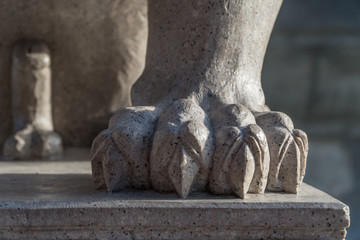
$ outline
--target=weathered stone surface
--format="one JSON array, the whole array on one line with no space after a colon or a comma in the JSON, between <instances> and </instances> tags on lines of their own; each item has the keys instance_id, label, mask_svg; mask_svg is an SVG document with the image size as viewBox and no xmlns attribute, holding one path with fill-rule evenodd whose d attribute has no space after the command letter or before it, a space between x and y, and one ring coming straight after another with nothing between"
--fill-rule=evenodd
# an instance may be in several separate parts
<instances>
[{"instance_id":1,"label":"weathered stone surface","mask_svg":"<svg viewBox=\"0 0 360 240\"><path fill-rule=\"evenodd\" d=\"M145 53L147 37L147 5L145 0L105 0L100 2L96 0L79 1L75 0L60 1L54 0L43 1L39 0L5 0L0 2L0 32L1 36L0 53L0 121L0 146L11 134L11 56L14 44L18 41L24 39L37 39L46 43L50 49L52 61L52 93L54 129L61 135L65 145L76 146L89 146L96 135L107 126L108 120L113 113L119 109L130 104L130 87L143 71L145 60Z\"/></svg>"},{"instance_id":2,"label":"weathered stone surface","mask_svg":"<svg viewBox=\"0 0 360 240\"><path fill-rule=\"evenodd\" d=\"M203 193L192 193L187 200L182 200L172 193L167 194L150 191L127 190L120 193L110 193L94 190L91 181L91 171L86 150L69 149L64 152L65 159L50 162L28 161L23 162L26 166L20 167L18 162L0 162L0 239L160 239L285 239L345 239L345 228L349 226L349 209L344 204L324 193L304 183L297 195L281 193L249 194L245 200L230 196L216 196Z\"/></svg>"},{"instance_id":3,"label":"weathered stone surface","mask_svg":"<svg viewBox=\"0 0 360 240\"><path fill-rule=\"evenodd\" d=\"M256 125L256 121L254 116L248 109L241 105L229 105L219 111L216 117L215 122L218 127L215 131L216 139L216 151L213 157L213 166L210 178L209 186L212 192L218 194L225 194L234 193L244 199L246 192L260 193L264 193L268 180L270 159L266 137L262 129ZM245 126L241 129L234 126Z\"/></svg>"},{"instance_id":4,"label":"weathered stone surface","mask_svg":"<svg viewBox=\"0 0 360 240\"><path fill-rule=\"evenodd\" d=\"M14 134L8 138L4 145L3 151L5 157L12 159L52 158L59 156L62 152L62 142L61 138L54 130L52 116L51 87L51 59L50 52L45 43L35 40L27 40L19 42L15 45L12 60L12 85L11 89L12 97L12 110Z\"/></svg>"},{"instance_id":5,"label":"weathered stone surface","mask_svg":"<svg viewBox=\"0 0 360 240\"><path fill-rule=\"evenodd\" d=\"M292 121L289 117L282 113L267 112L265 113L258 113L256 119L257 124L263 129L268 141L271 161L270 164L269 176L267 190L279 191L284 190L287 192L296 193L305 175L306 163L308 151L308 140L306 134L302 131L298 129L294 129Z\"/></svg>"},{"instance_id":6,"label":"weathered stone surface","mask_svg":"<svg viewBox=\"0 0 360 240\"><path fill-rule=\"evenodd\" d=\"M243 198L247 192L263 193L264 189L296 193L303 179L308 146L306 134L294 128L291 119L283 113L270 112L266 105L260 79L263 60L270 33L282 1L231 1L202 2L184 1L179 3L170 1L150 0L149 5L149 38L146 69L134 88L133 95L135 105L154 105L147 107L133 107L122 110L111 121L109 128L98 135L93 144L91 157L95 185L100 188L106 188L110 191L118 191L128 186L147 189L151 187L159 191L175 191L182 197L186 197L192 190L207 189L216 194L235 194ZM133 179L138 170L146 174L141 174L143 184L139 185Z\"/></svg>"},{"instance_id":7,"label":"weathered stone surface","mask_svg":"<svg viewBox=\"0 0 360 240\"><path fill-rule=\"evenodd\" d=\"M205 190L207 186L209 173L211 166L211 155L214 147L210 130L210 120L201 107L191 100L180 100L172 103L169 107L165 108L158 121L157 128L154 138L150 158L150 163L152 187L160 191L176 191L183 198L187 196L191 190Z\"/></svg>"}]
</instances>

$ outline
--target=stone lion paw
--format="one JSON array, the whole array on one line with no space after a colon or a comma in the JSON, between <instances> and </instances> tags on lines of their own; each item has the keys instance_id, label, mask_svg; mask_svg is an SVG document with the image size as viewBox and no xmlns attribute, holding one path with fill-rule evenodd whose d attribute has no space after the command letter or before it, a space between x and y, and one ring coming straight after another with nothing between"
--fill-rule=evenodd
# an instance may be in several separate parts
<instances>
[{"instance_id":1,"label":"stone lion paw","mask_svg":"<svg viewBox=\"0 0 360 240\"><path fill-rule=\"evenodd\" d=\"M307 151L307 141L306 136L301 130L293 130L289 134L290 122L282 114L278 115L278 122L271 122L268 116L272 116L272 112L254 115L245 105L237 104L226 105L209 116L196 101L189 99L181 99L171 103L164 108L150 107L132 107L121 110L110 120L109 128L100 133L93 143L91 154L94 184L99 188L105 188L109 191L119 191L127 187L146 189L152 188L158 191L171 192L177 192L180 197L185 198L192 191L209 191L215 194L234 194L242 198L248 193L264 193L265 189L273 191L284 191L294 192L293 187L301 182L304 172L306 155L301 155L302 151ZM268 143L271 137L282 140L282 144L278 145L275 141ZM299 173L294 177L288 168ZM291 150L297 154L294 159ZM294 162L301 164L293 166Z\"/></svg>"},{"instance_id":2,"label":"stone lion paw","mask_svg":"<svg viewBox=\"0 0 360 240\"><path fill-rule=\"evenodd\" d=\"M303 131L294 129L291 119L283 113L275 112L252 113L248 108L240 104L234 104L226 105L215 110L216 114L206 113L194 99L181 99L168 104L165 108L155 107L130 107L119 111L110 121L109 128L100 133L93 143L91 155L94 185L98 188L105 188L109 191L119 191L127 187L132 187L140 189L153 189L166 192L177 192L180 197L185 198L192 191L209 191L215 194L234 194L243 199L247 193L255 193L262 194L265 190L272 191L283 191L296 193L303 179L305 172L308 143L306 135Z\"/></svg>"},{"instance_id":3,"label":"stone lion paw","mask_svg":"<svg viewBox=\"0 0 360 240\"><path fill-rule=\"evenodd\" d=\"M270 157L271 159L268 179L267 190L272 191L284 191L292 193L297 193L305 174L307 154L308 152L308 141L306 133L300 130L294 128L293 123L289 117L285 114L280 112L266 112L255 114L257 124L264 130L269 146Z\"/></svg>"},{"instance_id":4,"label":"stone lion paw","mask_svg":"<svg viewBox=\"0 0 360 240\"><path fill-rule=\"evenodd\" d=\"M211 157L213 150L213 142L210 130L211 128L210 120L201 107L191 100L181 99L170 104L160 116L155 135L150 160L151 172L151 176L153 188L159 191L176 191L180 197L185 198L191 190L205 190L211 165Z\"/></svg>"},{"instance_id":5,"label":"stone lion paw","mask_svg":"<svg viewBox=\"0 0 360 240\"><path fill-rule=\"evenodd\" d=\"M247 192L258 193L263 193L265 190L269 168L269 160L268 147L265 135L261 128L257 126L253 114L243 105L238 104L236 105L227 105L218 112L218 118L213 122L219 127L215 130L216 142L216 147L213 159L213 166L210 178L209 186L211 191L216 194L225 194L234 193L243 199Z\"/></svg>"},{"instance_id":6,"label":"stone lion paw","mask_svg":"<svg viewBox=\"0 0 360 240\"><path fill-rule=\"evenodd\" d=\"M116 113L111 119L109 124L109 128L101 132L95 139L92 144L91 155L93 181L96 188L105 188L109 191L119 191L127 187L133 187L141 189L146 189L150 188L150 167L148 159L150 152L156 122L155 111L155 107L128 107Z\"/></svg>"}]
</instances>

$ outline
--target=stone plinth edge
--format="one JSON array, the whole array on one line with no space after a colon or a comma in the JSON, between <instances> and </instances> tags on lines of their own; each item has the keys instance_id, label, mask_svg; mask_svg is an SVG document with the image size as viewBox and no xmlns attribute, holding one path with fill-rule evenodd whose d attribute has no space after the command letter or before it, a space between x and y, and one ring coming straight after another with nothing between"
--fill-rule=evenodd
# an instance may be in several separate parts
<instances>
[{"instance_id":1,"label":"stone plinth edge","mask_svg":"<svg viewBox=\"0 0 360 240\"><path fill-rule=\"evenodd\" d=\"M350 220L348 207L325 193L305 184L302 187L298 195L277 193L265 193L265 195L250 195L244 200L231 196L215 196L202 193L194 193L186 200L179 199L175 194L162 194L151 191L133 191L129 190L121 193L111 193L91 191L87 192L86 182L92 178L88 175L83 175L75 185L79 186L78 193L72 193L77 187L70 188L69 194L58 194L56 185L41 194L35 191L21 199L21 193L8 195L0 199L0 239L262 239L344 239ZM66 174L58 178L59 185L66 178ZM41 174L38 180L41 186Z\"/></svg>"}]
</instances>

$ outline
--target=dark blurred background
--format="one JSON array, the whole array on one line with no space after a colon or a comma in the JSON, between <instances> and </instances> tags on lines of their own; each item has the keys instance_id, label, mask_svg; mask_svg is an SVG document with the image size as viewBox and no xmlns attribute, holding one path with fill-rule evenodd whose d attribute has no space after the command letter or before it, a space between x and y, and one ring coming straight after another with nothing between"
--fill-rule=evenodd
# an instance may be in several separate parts
<instances>
[{"instance_id":1,"label":"dark blurred background","mask_svg":"<svg viewBox=\"0 0 360 240\"><path fill-rule=\"evenodd\" d=\"M265 60L262 80L267 103L271 109L287 113L293 119L295 126L307 132L310 142L310 147L307 170L305 181L337 198L350 206L351 226L348 230L347 239L360 239L360 174L360 118L360 1L356 0L285 0L274 28Z\"/></svg>"}]
</instances>

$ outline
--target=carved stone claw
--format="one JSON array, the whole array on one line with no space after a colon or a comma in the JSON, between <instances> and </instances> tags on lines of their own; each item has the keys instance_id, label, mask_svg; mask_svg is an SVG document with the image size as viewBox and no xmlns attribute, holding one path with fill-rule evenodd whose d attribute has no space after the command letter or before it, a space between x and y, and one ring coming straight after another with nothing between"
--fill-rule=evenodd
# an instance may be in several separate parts
<instances>
[{"instance_id":1,"label":"carved stone claw","mask_svg":"<svg viewBox=\"0 0 360 240\"><path fill-rule=\"evenodd\" d=\"M103 160L107 150L109 144L113 144L111 139L110 137L112 128L101 131L93 141L90 154L90 157L92 169L93 183L96 189L106 188L106 185L104 177L103 166Z\"/></svg>"},{"instance_id":2,"label":"carved stone claw","mask_svg":"<svg viewBox=\"0 0 360 240\"><path fill-rule=\"evenodd\" d=\"M245 106L241 105L229 105L222 109L218 114L223 117L215 122L221 126L216 132L216 147L213 159L213 166L209 186L211 191L216 194L229 194L234 193L243 199L248 191L255 193L263 193L265 189L267 181L267 176L269 169L269 156L267 152L268 145L264 134L260 127L255 124L255 118Z\"/></svg>"},{"instance_id":3,"label":"carved stone claw","mask_svg":"<svg viewBox=\"0 0 360 240\"><path fill-rule=\"evenodd\" d=\"M305 174L306 161L308 150L308 140L306 134L302 131L294 128L292 121L286 114L278 112L268 112L264 113L256 113L256 119L257 123L264 131L268 141L271 160L267 190L274 191L284 191L292 193L297 193Z\"/></svg>"},{"instance_id":4,"label":"carved stone claw","mask_svg":"<svg viewBox=\"0 0 360 240\"><path fill-rule=\"evenodd\" d=\"M268 145L265 134L261 128L258 125L252 124L244 128L245 142L250 148L254 156L255 164L255 171L248 192L253 193L257 193L261 194L265 192L266 187L268 179L269 168L270 162L270 155L268 149Z\"/></svg>"},{"instance_id":5,"label":"carved stone claw","mask_svg":"<svg viewBox=\"0 0 360 240\"><path fill-rule=\"evenodd\" d=\"M301 154L300 157L300 178L299 180L300 184L301 184L304 178L306 169L306 162L309 148L308 147L308 140L307 136L305 132L299 129L294 129L293 132L293 136L296 143L299 148Z\"/></svg>"},{"instance_id":6,"label":"carved stone claw","mask_svg":"<svg viewBox=\"0 0 360 240\"><path fill-rule=\"evenodd\" d=\"M155 135L150 159L152 186L159 191L176 191L180 197L185 198L193 190L204 190L206 186L210 167L211 156L213 149L212 141L209 129L210 125L209 119L203 110L194 102L190 100L179 100L172 103L160 116L158 126Z\"/></svg>"},{"instance_id":7,"label":"carved stone claw","mask_svg":"<svg viewBox=\"0 0 360 240\"><path fill-rule=\"evenodd\" d=\"M138 107L134 108L130 107L120 111L110 120L109 129L103 131L94 139L91 151L91 156L93 179L95 187L100 188L107 188L108 191L119 191L129 186L142 189L147 189L151 187L150 182L150 167L148 161L151 147L152 137L154 133L156 118L153 107Z\"/></svg>"},{"instance_id":8,"label":"carved stone claw","mask_svg":"<svg viewBox=\"0 0 360 240\"><path fill-rule=\"evenodd\" d=\"M172 184L175 188L180 197L186 198L189 193L197 175L199 171L199 166L198 162L201 161L200 155L190 146L186 142L182 140L183 138L179 136L179 142L175 145L177 146L174 153L168 168L168 174ZM189 151L185 149L191 150Z\"/></svg>"},{"instance_id":9,"label":"carved stone claw","mask_svg":"<svg viewBox=\"0 0 360 240\"><path fill-rule=\"evenodd\" d=\"M229 194L234 193L240 197L243 198L248 191L255 169L254 159L248 146L244 141L244 137L242 132L239 128L233 127L223 127L216 132L216 151L213 160L213 167L210 179L210 188L213 193L218 194Z\"/></svg>"},{"instance_id":10,"label":"carved stone claw","mask_svg":"<svg viewBox=\"0 0 360 240\"><path fill-rule=\"evenodd\" d=\"M131 173L131 169L130 164L127 158L128 154L124 153L124 149L117 148L115 144L111 144L107 149L102 162L102 166L104 179L108 191L119 191L130 185L129 184Z\"/></svg>"}]
</instances>

